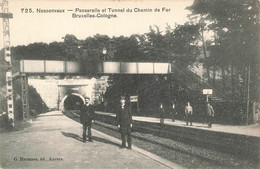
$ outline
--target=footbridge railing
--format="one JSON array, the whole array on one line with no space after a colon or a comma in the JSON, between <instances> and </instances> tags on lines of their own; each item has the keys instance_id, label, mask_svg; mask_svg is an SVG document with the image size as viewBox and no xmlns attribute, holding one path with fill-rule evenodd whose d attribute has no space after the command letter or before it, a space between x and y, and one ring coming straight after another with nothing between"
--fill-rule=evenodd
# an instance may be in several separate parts
<instances>
[{"instance_id":1,"label":"footbridge railing","mask_svg":"<svg viewBox=\"0 0 260 169\"><path fill-rule=\"evenodd\" d=\"M137 62L85 62L67 61L45 60L20 60L20 73L32 74L36 73L59 74L63 73L68 74L86 74L90 73L97 74L166 74L171 73L171 63Z\"/></svg>"}]
</instances>

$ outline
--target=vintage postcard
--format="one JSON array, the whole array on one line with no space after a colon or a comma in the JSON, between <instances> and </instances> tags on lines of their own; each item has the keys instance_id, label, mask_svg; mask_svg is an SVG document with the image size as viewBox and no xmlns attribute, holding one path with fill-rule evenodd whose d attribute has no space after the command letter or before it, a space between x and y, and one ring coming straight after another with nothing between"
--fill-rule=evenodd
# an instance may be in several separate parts
<instances>
[{"instance_id":1,"label":"vintage postcard","mask_svg":"<svg viewBox=\"0 0 260 169\"><path fill-rule=\"evenodd\" d=\"M202 169L211 168L244 168L255 169L259 168L260 148L260 117L259 34L259 15L260 3L256 0L211 0L67 0L0 0L0 112L0 168L40 168L85 168L98 169L105 168L116 169L129 168L133 169L184 168Z\"/></svg>"}]
</instances>

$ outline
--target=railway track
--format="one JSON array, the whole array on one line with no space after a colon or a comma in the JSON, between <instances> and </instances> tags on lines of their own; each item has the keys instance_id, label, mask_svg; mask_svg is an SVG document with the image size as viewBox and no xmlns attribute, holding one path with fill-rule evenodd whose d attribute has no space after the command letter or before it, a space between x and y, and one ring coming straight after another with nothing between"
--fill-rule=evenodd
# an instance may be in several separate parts
<instances>
[{"instance_id":1,"label":"railway track","mask_svg":"<svg viewBox=\"0 0 260 169\"><path fill-rule=\"evenodd\" d=\"M200 145L198 146L193 143L177 139L173 139L165 138L151 134L138 131L132 132L132 137L134 138L133 143L138 147L144 149L162 157L179 164L179 165L184 166L188 168L224 168L228 169L233 168L246 168L248 169L253 168L257 168L256 161L248 159L243 159L239 157L231 155L227 153L219 152L215 150L204 148ZM107 134L111 135L120 139L120 135L116 126L96 121L94 128Z\"/></svg>"},{"instance_id":2,"label":"railway track","mask_svg":"<svg viewBox=\"0 0 260 169\"><path fill-rule=\"evenodd\" d=\"M133 144L138 147L144 149L153 153L187 168L228 168L226 169L235 168L247 168L251 169L258 168L258 162L253 158L245 158L244 156L235 154L231 154L222 150L218 151L215 146L213 148L209 145L203 145L198 141L194 141L183 139L182 138L169 136L167 133L155 134L154 133L158 132L158 128L150 128L152 127L142 129L139 125L134 125L132 134L133 140ZM93 128L100 131L117 138L120 139L120 134L119 134L117 126L113 124L110 124L99 121L94 121ZM65 114L74 120L79 121L78 117L77 117L72 114Z\"/></svg>"}]
</instances>

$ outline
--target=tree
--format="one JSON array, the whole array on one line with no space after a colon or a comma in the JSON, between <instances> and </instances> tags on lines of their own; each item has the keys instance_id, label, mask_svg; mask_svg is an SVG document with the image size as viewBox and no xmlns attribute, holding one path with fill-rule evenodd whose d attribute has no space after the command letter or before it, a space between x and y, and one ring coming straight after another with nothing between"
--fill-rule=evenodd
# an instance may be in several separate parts
<instances>
[{"instance_id":1,"label":"tree","mask_svg":"<svg viewBox=\"0 0 260 169\"><path fill-rule=\"evenodd\" d=\"M236 1L224 0L214 0L210 1L202 0L195 0L193 4L189 9L191 10L193 15L199 15L209 22L208 28L214 32L216 36L215 37L214 44L210 50L210 60L215 61L211 63L216 63L218 67L225 68L228 72L230 69L231 81L231 89L234 97L238 86L234 84L239 84L238 80L240 76L245 81L246 79L245 74L245 70L248 70L249 66L252 70L251 79L256 79L251 83L253 88L256 88L256 85L260 83L257 80L259 76L259 70L256 69L259 67L259 23L258 19L259 11L259 1L253 0ZM255 97L255 95L253 99L254 100L260 96Z\"/></svg>"},{"instance_id":2,"label":"tree","mask_svg":"<svg viewBox=\"0 0 260 169\"><path fill-rule=\"evenodd\" d=\"M144 55L145 57L146 58L151 61L151 60L155 62L159 62L166 61L167 59L167 50L165 50L166 46L167 46L164 40L164 36L163 36L161 31L160 31L158 26L155 25L155 30L151 25L150 28L150 32L149 32L145 34L146 38L146 39L148 43L145 44L146 52Z\"/></svg>"},{"instance_id":3,"label":"tree","mask_svg":"<svg viewBox=\"0 0 260 169\"><path fill-rule=\"evenodd\" d=\"M50 57L49 45L45 43L32 43L34 44L30 44L27 46L18 46L12 49L12 54L14 57L14 59L42 59Z\"/></svg>"},{"instance_id":4,"label":"tree","mask_svg":"<svg viewBox=\"0 0 260 169\"><path fill-rule=\"evenodd\" d=\"M65 47L63 42L53 42L49 44L49 50L50 54L49 58L47 55L46 59L60 60L64 59L65 55L66 57L66 52Z\"/></svg>"},{"instance_id":5,"label":"tree","mask_svg":"<svg viewBox=\"0 0 260 169\"><path fill-rule=\"evenodd\" d=\"M186 67L189 65L193 64L195 62L196 58L200 53L200 51L197 45L196 44L199 38L199 25L195 25L188 23L184 24L186 25L178 25L175 29L173 33L173 49L175 54L174 58L176 62L177 65L182 67Z\"/></svg>"},{"instance_id":6,"label":"tree","mask_svg":"<svg viewBox=\"0 0 260 169\"><path fill-rule=\"evenodd\" d=\"M86 38L82 43L82 46L83 54L81 58L84 60L99 61L103 61L103 52L102 54L103 48L108 48L111 40L107 35L103 35L97 34L92 37L90 37Z\"/></svg>"},{"instance_id":7,"label":"tree","mask_svg":"<svg viewBox=\"0 0 260 169\"><path fill-rule=\"evenodd\" d=\"M65 34L64 40L63 51L65 51L64 60L78 60L80 58L80 54L79 50L80 46L79 40L73 35L67 34L66 36Z\"/></svg>"},{"instance_id":8,"label":"tree","mask_svg":"<svg viewBox=\"0 0 260 169\"><path fill-rule=\"evenodd\" d=\"M117 37L113 37L114 44L114 48L115 52L114 55L114 59L118 61L136 61L140 60L142 56L142 52L141 52L139 43L137 39L139 37L136 35L131 35L130 37L126 37L122 36L115 38Z\"/></svg>"}]
</instances>

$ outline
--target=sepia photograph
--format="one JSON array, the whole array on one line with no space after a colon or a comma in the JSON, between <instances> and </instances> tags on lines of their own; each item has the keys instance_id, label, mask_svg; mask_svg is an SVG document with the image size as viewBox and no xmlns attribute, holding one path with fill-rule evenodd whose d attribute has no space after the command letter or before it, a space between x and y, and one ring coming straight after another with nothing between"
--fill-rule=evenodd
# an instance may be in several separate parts
<instances>
[{"instance_id":1,"label":"sepia photograph","mask_svg":"<svg viewBox=\"0 0 260 169\"><path fill-rule=\"evenodd\" d=\"M260 20L260 0L95 0L0 0L0 155L0 169L18 168L23 169L75 169L231 169L260 169Z\"/></svg>"}]
</instances>

